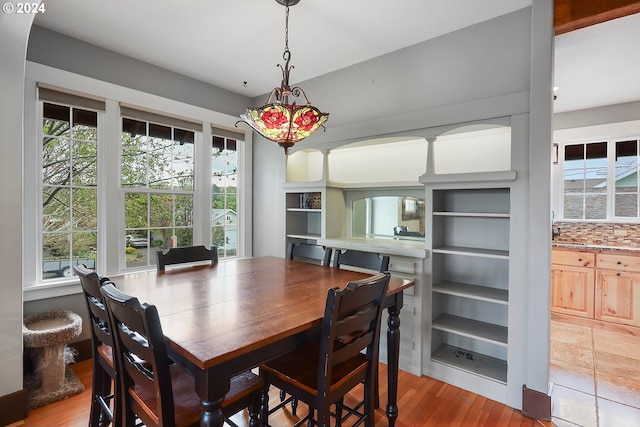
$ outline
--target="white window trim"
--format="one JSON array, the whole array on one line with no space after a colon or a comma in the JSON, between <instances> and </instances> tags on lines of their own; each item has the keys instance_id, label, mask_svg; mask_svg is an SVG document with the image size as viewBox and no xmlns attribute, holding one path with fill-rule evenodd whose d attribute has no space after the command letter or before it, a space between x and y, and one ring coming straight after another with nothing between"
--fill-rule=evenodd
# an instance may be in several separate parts
<instances>
[{"instance_id":1,"label":"white window trim","mask_svg":"<svg viewBox=\"0 0 640 427\"><path fill-rule=\"evenodd\" d=\"M38 248L40 226L39 207L41 184L38 156L39 139L38 126L40 103L37 98L37 82L106 99L106 110L102 115L100 144L121 139L121 118L118 104L122 102L197 120L203 122L202 140L196 153L196 168L200 168L197 181L210 176L211 140L211 124L232 129L239 118L218 112L65 71L51 67L27 61L25 83L24 158L24 182L23 279L24 301L66 295L81 292L77 278L50 282L39 282L38 260L33 255L40 252ZM98 157L99 175L109 183L99 188L98 210L102 212L116 201L118 215L101 215L97 230L104 241L99 241L99 274L113 276L124 273L124 257L120 255L107 257L106 254L124 253L124 242L120 242L119 233L106 233L114 228L124 230L124 212L120 184L120 149L101 150ZM238 146L238 167L242 172L238 179L239 197L238 237L241 250L240 257L252 256L252 169L252 133L246 130L244 143ZM196 212L200 212L198 222L198 236L204 236L208 233L203 228L210 229L210 207L205 209L194 204L194 237L196 232ZM207 186L202 181L195 184ZM209 243L211 238L209 229L208 234Z\"/></svg>"}]
</instances>

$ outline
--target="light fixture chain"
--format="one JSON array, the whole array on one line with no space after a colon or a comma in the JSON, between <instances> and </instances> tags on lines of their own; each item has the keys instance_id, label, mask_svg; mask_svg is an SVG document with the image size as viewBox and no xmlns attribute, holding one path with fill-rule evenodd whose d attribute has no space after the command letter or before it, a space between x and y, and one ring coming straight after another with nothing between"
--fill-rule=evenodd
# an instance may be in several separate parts
<instances>
[{"instance_id":1,"label":"light fixture chain","mask_svg":"<svg viewBox=\"0 0 640 427\"><path fill-rule=\"evenodd\" d=\"M288 29L289 11L289 7L287 4L286 8L285 21L285 51L287 51L289 50L288 43Z\"/></svg>"}]
</instances>

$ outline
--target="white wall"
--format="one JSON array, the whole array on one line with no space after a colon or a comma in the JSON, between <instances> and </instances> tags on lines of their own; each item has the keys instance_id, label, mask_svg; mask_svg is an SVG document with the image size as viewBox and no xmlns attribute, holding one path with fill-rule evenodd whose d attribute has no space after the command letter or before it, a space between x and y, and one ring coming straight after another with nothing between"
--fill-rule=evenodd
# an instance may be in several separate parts
<instances>
[{"instance_id":1,"label":"white wall","mask_svg":"<svg viewBox=\"0 0 640 427\"><path fill-rule=\"evenodd\" d=\"M0 18L0 96L0 232L5 244L0 245L0 315L0 358L1 362L0 367L0 397L22 390L22 224L23 200L22 195L23 111L25 60L29 31L34 15L1 13Z\"/></svg>"}]
</instances>

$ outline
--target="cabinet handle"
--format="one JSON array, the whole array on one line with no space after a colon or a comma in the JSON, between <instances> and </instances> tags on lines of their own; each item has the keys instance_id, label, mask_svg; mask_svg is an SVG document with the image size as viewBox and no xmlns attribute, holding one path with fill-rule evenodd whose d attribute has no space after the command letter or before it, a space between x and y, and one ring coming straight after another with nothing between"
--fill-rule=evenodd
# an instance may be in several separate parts
<instances>
[{"instance_id":1,"label":"cabinet handle","mask_svg":"<svg viewBox=\"0 0 640 427\"><path fill-rule=\"evenodd\" d=\"M621 261L619 261L615 264L620 265L622 264Z\"/></svg>"},{"instance_id":2,"label":"cabinet handle","mask_svg":"<svg viewBox=\"0 0 640 427\"><path fill-rule=\"evenodd\" d=\"M582 262L582 258L579 258L578 261L581 262Z\"/></svg>"},{"instance_id":3,"label":"cabinet handle","mask_svg":"<svg viewBox=\"0 0 640 427\"><path fill-rule=\"evenodd\" d=\"M620 277L618 276L621 276L621 274L622 273L618 272L617 271L616 276Z\"/></svg>"}]
</instances>

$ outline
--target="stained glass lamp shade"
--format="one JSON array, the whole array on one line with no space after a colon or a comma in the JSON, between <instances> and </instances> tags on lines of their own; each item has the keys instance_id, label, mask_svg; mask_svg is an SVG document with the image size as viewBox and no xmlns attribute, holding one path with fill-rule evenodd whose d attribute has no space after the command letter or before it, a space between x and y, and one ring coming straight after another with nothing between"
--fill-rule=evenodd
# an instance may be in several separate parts
<instances>
[{"instance_id":1,"label":"stained glass lamp shade","mask_svg":"<svg viewBox=\"0 0 640 427\"><path fill-rule=\"evenodd\" d=\"M273 103L270 103L258 108L247 108L246 112L240 116L248 125L265 138L277 143L279 145L284 148L286 153L288 148L309 136L322 126L324 122L328 119L328 113L323 113L315 107L311 105L304 105Z\"/></svg>"},{"instance_id":2,"label":"stained glass lamp shade","mask_svg":"<svg viewBox=\"0 0 640 427\"><path fill-rule=\"evenodd\" d=\"M299 0L275 0L286 7L285 22L285 48L283 56L286 65L277 65L281 68L283 76L281 86L273 89L264 106L256 108L248 107L245 113L240 115L241 120L248 124L255 131L265 138L274 142L285 149L285 155L290 147L311 135L325 123L330 114L322 112L311 104L303 90L299 87L290 88L289 83L289 75L292 67L289 65L291 54L288 47L288 26L289 6L297 4ZM295 102L289 103L289 97L297 98L301 95L305 98L305 104L299 106ZM275 96L275 102L271 101Z\"/></svg>"}]
</instances>

